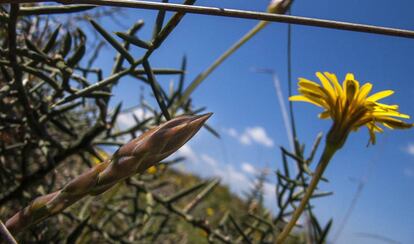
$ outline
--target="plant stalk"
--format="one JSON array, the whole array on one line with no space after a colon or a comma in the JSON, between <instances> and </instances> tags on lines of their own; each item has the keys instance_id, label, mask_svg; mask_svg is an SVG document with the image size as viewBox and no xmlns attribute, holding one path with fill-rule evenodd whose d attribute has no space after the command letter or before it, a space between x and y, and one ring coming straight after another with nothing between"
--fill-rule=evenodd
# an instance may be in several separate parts
<instances>
[{"instance_id":1,"label":"plant stalk","mask_svg":"<svg viewBox=\"0 0 414 244\"><path fill-rule=\"evenodd\" d=\"M261 30L270 23L266 21L261 21L238 41L226 51L218 58L214 61L212 65L208 67L205 71L201 73L195 78L184 92L183 95L178 103L177 108L180 105L185 103L191 94L201 83L207 76L211 73L225 60L236 51L244 44L249 40Z\"/></svg>"},{"instance_id":2,"label":"plant stalk","mask_svg":"<svg viewBox=\"0 0 414 244\"><path fill-rule=\"evenodd\" d=\"M282 232L277 236L276 244L282 244L292 230L308 203L322 176L325 170L331 159L335 153L339 148L331 145L327 143L318 165L310 183L306 190L305 194L301 201L299 206L295 210L288 224L284 228Z\"/></svg>"},{"instance_id":3,"label":"plant stalk","mask_svg":"<svg viewBox=\"0 0 414 244\"><path fill-rule=\"evenodd\" d=\"M17 242L11 234L7 228L0 219L0 235L1 239L2 239L8 244L17 244Z\"/></svg>"}]
</instances>

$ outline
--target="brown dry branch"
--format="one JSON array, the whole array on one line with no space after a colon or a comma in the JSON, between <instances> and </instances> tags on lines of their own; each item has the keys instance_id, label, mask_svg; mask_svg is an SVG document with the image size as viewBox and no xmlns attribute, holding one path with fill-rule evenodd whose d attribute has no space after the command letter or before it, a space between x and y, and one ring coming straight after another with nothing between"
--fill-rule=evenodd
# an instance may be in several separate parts
<instances>
[{"instance_id":1,"label":"brown dry branch","mask_svg":"<svg viewBox=\"0 0 414 244\"><path fill-rule=\"evenodd\" d=\"M229 9L216 7L196 6L187 6L180 4L146 1L122 0L44 0L3 0L4 3L22 3L45 2L52 2L61 3L66 5L77 4L85 4L85 6L109 6L131 8L149 9L156 10L171 11L181 13L191 13L205 15L220 16L247 19L261 20L265 21L286 23L309 26L353 31L358 32L371 33L383 35L395 36L409 38L414 38L414 31L410 30L371 25L322 19L297 16L292 16L243 10L235 9Z\"/></svg>"},{"instance_id":2,"label":"brown dry branch","mask_svg":"<svg viewBox=\"0 0 414 244\"><path fill-rule=\"evenodd\" d=\"M3 240L8 244L17 244L16 240L14 238L6 227L0 219L0 235Z\"/></svg>"}]
</instances>

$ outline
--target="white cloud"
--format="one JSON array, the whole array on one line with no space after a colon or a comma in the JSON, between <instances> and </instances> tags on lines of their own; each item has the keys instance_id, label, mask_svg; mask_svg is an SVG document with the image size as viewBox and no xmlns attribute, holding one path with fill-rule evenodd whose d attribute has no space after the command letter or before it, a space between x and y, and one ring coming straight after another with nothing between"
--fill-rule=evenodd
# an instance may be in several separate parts
<instances>
[{"instance_id":1,"label":"white cloud","mask_svg":"<svg viewBox=\"0 0 414 244\"><path fill-rule=\"evenodd\" d=\"M215 176L219 176L222 180L222 183L227 184L233 192L237 194L242 197L242 193L246 192L250 190L253 184L258 179L254 179L245 173L243 167L242 163L242 170L237 169L231 165L227 165L214 173ZM263 189L265 204L269 209L274 210L272 209L275 205L276 198L275 191L275 184L271 183L265 182L263 186Z\"/></svg>"},{"instance_id":2,"label":"white cloud","mask_svg":"<svg viewBox=\"0 0 414 244\"><path fill-rule=\"evenodd\" d=\"M241 167L244 172L247 173L252 174L256 174L257 172L257 171L250 163L244 162L243 162Z\"/></svg>"},{"instance_id":3,"label":"white cloud","mask_svg":"<svg viewBox=\"0 0 414 244\"><path fill-rule=\"evenodd\" d=\"M228 185L233 192L239 195L243 192L248 190L250 185L251 181L247 176L240 171L235 168L234 166L227 164L226 166L222 167L219 170L218 168L214 170L214 175L219 176L224 184Z\"/></svg>"},{"instance_id":4,"label":"white cloud","mask_svg":"<svg viewBox=\"0 0 414 244\"><path fill-rule=\"evenodd\" d=\"M405 149L405 151L409 154L414 156L414 144L412 143L410 143Z\"/></svg>"},{"instance_id":5,"label":"white cloud","mask_svg":"<svg viewBox=\"0 0 414 244\"><path fill-rule=\"evenodd\" d=\"M131 127L135 125L136 123L135 118L134 120L133 115L134 115L141 121L151 117L152 116L150 112L140 107L138 107L130 112L126 113L119 114L117 121L121 127Z\"/></svg>"},{"instance_id":6,"label":"white cloud","mask_svg":"<svg viewBox=\"0 0 414 244\"><path fill-rule=\"evenodd\" d=\"M272 198L276 196L275 193L276 188L275 184L265 182L263 186L264 194L265 196L272 197Z\"/></svg>"},{"instance_id":7,"label":"white cloud","mask_svg":"<svg viewBox=\"0 0 414 244\"><path fill-rule=\"evenodd\" d=\"M251 145L252 143L252 141L249 135L245 133L246 134L242 134L239 139L241 144L247 145Z\"/></svg>"},{"instance_id":8,"label":"white cloud","mask_svg":"<svg viewBox=\"0 0 414 244\"><path fill-rule=\"evenodd\" d=\"M255 179L251 175L261 171L257 169L253 165L247 162L243 162L240 167L230 164L224 164L211 155L203 153L199 154L195 151L187 143L175 153L173 157L182 156L187 158L186 162L173 166L179 170L188 173L195 173L203 177L219 177L222 184L229 186L231 191L241 197L243 197L242 193L250 190ZM273 184L265 182L264 185L264 197L266 206L272 209L275 204L275 196L274 191L275 187Z\"/></svg>"},{"instance_id":9,"label":"white cloud","mask_svg":"<svg viewBox=\"0 0 414 244\"><path fill-rule=\"evenodd\" d=\"M227 132L230 136L235 137L236 137L237 139L238 135L237 131L233 128L229 128L227 131Z\"/></svg>"},{"instance_id":10,"label":"white cloud","mask_svg":"<svg viewBox=\"0 0 414 244\"><path fill-rule=\"evenodd\" d=\"M188 162L193 163L198 163L199 160L198 157L191 147L187 144L184 144L175 154L175 155L181 157L185 157Z\"/></svg>"},{"instance_id":11,"label":"white cloud","mask_svg":"<svg viewBox=\"0 0 414 244\"><path fill-rule=\"evenodd\" d=\"M186 162L191 162L191 164L186 164L186 170L189 172L194 172L204 177L217 177L221 178L222 183L229 186L232 191L237 194L241 195L242 192L248 190L251 180L243 170L238 170L234 165L220 163L217 159L210 155L206 154L202 154L198 156L194 150L186 144L174 155L179 156L183 156L187 158Z\"/></svg>"},{"instance_id":12,"label":"white cloud","mask_svg":"<svg viewBox=\"0 0 414 244\"><path fill-rule=\"evenodd\" d=\"M257 142L255 143L261 144L267 147L273 147L274 143L272 139L268 136L264 128L262 127L253 127L251 128L247 128L245 132L249 136L251 140Z\"/></svg>"},{"instance_id":13,"label":"white cloud","mask_svg":"<svg viewBox=\"0 0 414 244\"><path fill-rule=\"evenodd\" d=\"M210 156L206 154L202 154L201 157L202 160L206 163L213 167L217 167L218 165L217 160L216 160Z\"/></svg>"},{"instance_id":14,"label":"white cloud","mask_svg":"<svg viewBox=\"0 0 414 244\"><path fill-rule=\"evenodd\" d=\"M239 133L233 128L226 129L225 132L232 137L236 138L242 144L247 145L251 145L254 143L268 147L272 147L274 146L274 142L268 135L266 131L263 127L257 126L253 126L255 127L247 127L242 134Z\"/></svg>"}]
</instances>

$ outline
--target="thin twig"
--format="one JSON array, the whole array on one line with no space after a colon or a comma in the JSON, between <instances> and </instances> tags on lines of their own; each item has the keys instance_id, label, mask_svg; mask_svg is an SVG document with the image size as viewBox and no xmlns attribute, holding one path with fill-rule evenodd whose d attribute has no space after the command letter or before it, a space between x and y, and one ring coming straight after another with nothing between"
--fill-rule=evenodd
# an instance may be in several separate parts
<instances>
[{"instance_id":1,"label":"thin twig","mask_svg":"<svg viewBox=\"0 0 414 244\"><path fill-rule=\"evenodd\" d=\"M152 89L154 95L158 104L161 109L163 114L167 121L171 119L171 117L169 113L164 100L161 94L161 89L150 67L148 60L145 59L143 62L143 66L146 73Z\"/></svg>"},{"instance_id":2,"label":"thin twig","mask_svg":"<svg viewBox=\"0 0 414 244\"><path fill-rule=\"evenodd\" d=\"M278 14L273 14L261 12L213 7L197 6L191 6L179 4L152 2L145 1L119 0L70 0L53 1L50 0L42 2L58 2L66 4L73 4L77 3L88 4L103 6L110 6L145 9L162 10L184 13L193 13L197 14L230 17L248 19L264 20L266 21L287 23L310 26L346 30L359 32L372 33L384 35L395 36L410 38L414 38L414 31L410 30L362 24L347 22L327 20L323 19L294 16L290 16ZM39 2L38 0L7 0L3 3L22 3Z\"/></svg>"},{"instance_id":3,"label":"thin twig","mask_svg":"<svg viewBox=\"0 0 414 244\"><path fill-rule=\"evenodd\" d=\"M3 240L8 244L17 244L17 242L8 230L1 220L0 221L0 233L1 235Z\"/></svg>"},{"instance_id":4,"label":"thin twig","mask_svg":"<svg viewBox=\"0 0 414 244\"><path fill-rule=\"evenodd\" d=\"M294 138L292 133L293 129L291 128L291 124L288 113L287 107L285 103L285 99L282 90L280 81L276 73L273 69L255 69L254 71L258 73L263 73L270 74L272 77L277 99L278 99L279 105L281 112L287 136L289 142L290 148L293 152L295 150L294 145Z\"/></svg>"},{"instance_id":5,"label":"thin twig","mask_svg":"<svg viewBox=\"0 0 414 244\"><path fill-rule=\"evenodd\" d=\"M224 235L217 230L211 228L210 224L207 222L201 219L196 218L184 212L174 205L170 203L160 196L151 192L145 185L140 182L132 180L133 181L127 182L130 184L145 192L146 193L151 193L152 196L154 200L158 203L162 205L171 212L179 216L194 226L195 226L205 231L209 235L215 236L216 237L221 241L224 243L232 243L229 236Z\"/></svg>"},{"instance_id":6,"label":"thin twig","mask_svg":"<svg viewBox=\"0 0 414 244\"><path fill-rule=\"evenodd\" d=\"M190 84L184 91L182 96L177 104L178 106L185 103L189 98L191 94L207 77L229 57L243 45L254 36L261 30L267 26L269 22L261 21L247 33L239 40L235 43L219 57L214 61L212 65L198 75Z\"/></svg>"},{"instance_id":7,"label":"thin twig","mask_svg":"<svg viewBox=\"0 0 414 244\"><path fill-rule=\"evenodd\" d=\"M237 222L236 222L232 216L233 215L229 215L229 218L231 222L232 222L236 229L241 235L243 240L244 240L245 243L249 243L250 244L252 243L248 237L244 232Z\"/></svg>"},{"instance_id":8,"label":"thin twig","mask_svg":"<svg viewBox=\"0 0 414 244\"><path fill-rule=\"evenodd\" d=\"M196 197L184 207L183 211L184 213L188 213L194 209L197 205L198 204L206 197L208 193L210 193L213 188L220 182L220 179L214 179L213 181L209 183L209 184L203 191L196 195Z\"/></svg>"},{"instance_id":9,"label":"thin twig","mask_svg":"<svg viewBox=\"0 0 414 244\"><path fill-rule=\"evenodd\" d=\"M287 66L288 86L288 97L292 96L292 56L291 52L292 34L292 28L291 24L288 24L287 31ZM297 136L296 129L295 120L293 110L293 106L292 101L289 101L289 110L291 127L292 131L292 135L294 140L297 140ZM287 15L291 15L291 8L288 12ZM297 151L296 144L295 142L295 152Z\"/></svg>"}]
</instances>

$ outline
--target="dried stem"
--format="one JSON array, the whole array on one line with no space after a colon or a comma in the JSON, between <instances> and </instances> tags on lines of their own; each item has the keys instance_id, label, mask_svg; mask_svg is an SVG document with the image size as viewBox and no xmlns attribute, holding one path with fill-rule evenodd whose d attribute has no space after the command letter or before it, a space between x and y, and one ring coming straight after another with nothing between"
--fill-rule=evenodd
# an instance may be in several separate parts
<instances>
[{"instance_id":1,"label":"dried stem","mask_svg":"<svg viewBox=\"0 0 414 244\"><path fill-rule=\"evenodd\" d=\"M327 20L323 19L284 15L242 10L213 7L195 6L188 6L180 4L164 3L143 1L121 0L70 0L52 1L41 1L43 2L58 2L66 4L90 4L100 6L110 6L145 9L162 10L186 13L191 13L207 15L221 16L238 18L262 20L266 21L288 23L302 25L336 29L378 34L384 35L395 36L410 38L414 38L414 31L409 30L369 25L347 22ZM3 3L23 3L40 2L36 0L7 0Z\"/></svg>"},{"instance_id":2,"label":"dried stem","mask_svg":"<svg viewBox=\"0 0 414 244\"><path fill-rule=\"evenodd\" d=\"M17 242L6 227L0 219L0 233L2 237L3 240L8 244L17 244Z\"/></svg>"},{"instance_id":3,"label":"dried stem","mask_svg":"<svg viewBox=\"0 0 414 244\"><path fill-rule=\"evenodd\" d=\"M310 183L306 190L305 194L302 199L299 205L295 210L290 220L281 233L277 236L276 244L283 244L285 240L295 225L302 213L305 209L322 176L333 155L334 155L337 149L327 144L322 155L318 165Z\"/></svg>"},{"instance_id":4,"label":"dried stem","mask_svg":"<svg viewBox=\"0 0 414 244\"><path fill-rule=\"evenodd\" d=\"M184 92L182 96L177 104L179 105L185 103L192 93L202 82L204 80L219 66L230 56L260 31L266 27L270 22L262 20L235 43L219 57L206 69L197 76L190 84ZM276 5L269 7L268 11L273 13L284 14L286 10L290 7L291 1L289 0L279 1Z\"/></svg>"}]
</instances>

